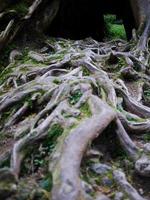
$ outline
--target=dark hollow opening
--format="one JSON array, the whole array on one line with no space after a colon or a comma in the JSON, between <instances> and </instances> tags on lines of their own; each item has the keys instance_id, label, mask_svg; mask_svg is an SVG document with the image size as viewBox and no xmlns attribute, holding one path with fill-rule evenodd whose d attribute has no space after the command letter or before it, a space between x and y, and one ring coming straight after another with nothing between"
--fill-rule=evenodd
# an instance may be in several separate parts
<instances>
[{"instance_id":1,"label":"dark hollow opening","mask_svg":"<svg viewBox=\"0 0 150 200\"><path fill-rule=\"evenodd\" d=\"M91 37L99 41L102 41L105 35L105 30L104 15L109 14L113 14L117 16L118 18L122 19L125 29L127 37L129 40L132 36L132 29L135 28L135 23L132 10L130 4L129 0L122 1L120 0L94 0L96 1L88 0L61 0L60 8L57 15L51 25L47 31L47 32L50 36L67 38L68 39L83 39L87 37Z\"/></svg>"}]
</instances>

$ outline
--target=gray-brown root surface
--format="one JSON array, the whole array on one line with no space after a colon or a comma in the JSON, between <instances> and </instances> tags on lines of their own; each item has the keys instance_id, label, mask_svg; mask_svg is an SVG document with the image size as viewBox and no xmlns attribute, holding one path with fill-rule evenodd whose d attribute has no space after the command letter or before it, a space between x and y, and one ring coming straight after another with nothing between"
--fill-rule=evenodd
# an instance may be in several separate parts
<instances>
[{"instance_id":1,"label":"gray-brown root surface","mask_svg":"<svg viewBox=\"0 0 150 200\"><path fill-rule=\"evenodd\" d=\"M146 54L142 61L135 52L135 43L118 40L102 43L95 41L90 38L78 41L74 41L61 39L47 38L43 47L30 50L30 46L24 50L19 48L12 51L9 58L10 63L0 74L0 182L0 199L13 200L45 200L49 199L56 200L80 200L103 199L121 199L142 200L150 198L150 155L150 106L150 97L149 60ZM30 7L24 20L26 20L31 17L35 9L39 6L42 1L35 1ZM11 28L11 23L7 27L7 32ZM8 33L5 31L3 37Z\"/></svg>"}]
</instances>

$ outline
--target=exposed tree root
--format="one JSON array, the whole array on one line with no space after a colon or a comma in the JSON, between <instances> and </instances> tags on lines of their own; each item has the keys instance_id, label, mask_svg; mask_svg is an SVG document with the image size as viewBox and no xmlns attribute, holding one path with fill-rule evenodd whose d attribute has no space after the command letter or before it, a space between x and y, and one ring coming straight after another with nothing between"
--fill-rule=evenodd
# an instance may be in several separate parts
<instances>
[{"instance_id":1,"label":"exposed tree root","mask_svg":"<svg viewBox=\"0 0 150 200\"><path fill-rule=\"evenodd\" d=\"M139 151L138 153L139 150L134 143L133 143L124 129L119 119L117 119L116 122L117 126L117 130L116 131L120 140L120 141L122 144L122 145L127 152L131 158L135 160L138 159L139 155L138 156Z\"/></svg>"},{"instance_id":2,"label":"exposed tree root","mask_svg":"<svg viewBox=\"0 0 150 200\"><path fill-rule=\"evenodd\" d=\"M102 199L113 199L113 197L102 191L103 194L97 195L97 188L101 187L101 183L91 183L93 193L87 194L87 190L83 185L83 170L82 161L84 162L86 151L97 137L100 144L101 138L111 127L113 127L109 134L115 133L120 142L121 147L126 153L135 167L135 171L143 177L150 177L150 167L149 148L148 144L144 145L144 140L140 144L132 138L142 136L150 131L150 108L143 104L143 96L148 92L143 86L146 81L150 82L147 73L147 65L138 56L134 54L134 48L127 52L124 50L130 45L124 41L119 40L103 43L98 43L90 38L82 41L53 40L45 42L50 45L53 50L45 53L42 49L37 52L33 51L26 53L25 61L21 62L24 58L24 53L19 53L20 60L15 59L15 52L11 54L10 65L1 73L0 100L0 133L5 140L8 136L14 141L14 145L2 150L0 157L0 165L10 167L6 169L19 182L15 183L16 190L11 191L10 198L13 200L21 196L22 180L25 180L28 184L27 175L23 170L27 162L30 162L30 175L34 176L40 168L35 165L36 157L42 152L42 159L41 163L47 159L49 163L49 168L46 173L52 175L53 188L48 187L50 194L43 190L39 190L39 183L36 179L36 187L33 183L29 191L30 195L24 199L34 200L39 192L43 195L41 199L65 200ZM114 174L116 182L122 189L129 199L145 200L127 181L124 174L119 171L115 171ZM128 83L137 83L139 87L135 87L136 98L134 98ZM29 17L40 2L36 1L30 8ZM43 148L51 148L47 154ZM112 161L112 170L115 167ZM119 191L115 187L114 192ZM10 160L10 164L6 163Z\"/></svg>"},{"instance_id":3,"label":"exposed tree root","mask_svg":"<svg viewBox=\"0 0 150 200\"><path fill-rule=\"evenodd\" d=\"M135 189L136 188L134 188L130 185L126 179L125 174L122 172L118 170L114 171L114 177L117 183L121 188L127 195L131 200L143 200L146 199L142 197Z\"/></svg>"},{"instance_id":4,"label":"exposed tree root","mask_svg":"<svg viewBox=\"0 0 150 200\"><path fill-rule=\"evenodd\" d=\"M92 96L91 96L89 102L92 113L92 117L84 121L76 128L72 131L71 132L69 136L65 139L63 149L62 148L62 153L56 166L53 170L53 172L56 177L54 177L54 187L52 193L52 199L57 200L61 199L62 200L68 199L73 200L80 199L84 199L84 197L82 193L81 183L79 177L80 164L84 153L87 147L87 145L103 131L115 117L115 113L106 104L96 97Z\"/></svg>"}]
</instances>

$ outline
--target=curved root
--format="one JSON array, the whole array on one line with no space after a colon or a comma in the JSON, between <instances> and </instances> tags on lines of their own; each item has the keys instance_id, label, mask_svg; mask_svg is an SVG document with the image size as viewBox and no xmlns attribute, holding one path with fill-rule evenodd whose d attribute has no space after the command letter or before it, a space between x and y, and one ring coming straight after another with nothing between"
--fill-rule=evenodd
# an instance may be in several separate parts
<instances>
[{"instance_id":1,"label":"curved root","mask_svg":"<svg viewBox=\"0 0 150 200\"><path fill-rule=\"evenodd\" d=\"M52 170L55 177L53 177L54 181L54 187L52 191L52 199L55 200L71 200L84 199L84 197L79 176L80 166L83 155L86 149L89 142L90 142L100 134L110 123L115 117L116 116L115 114L109 106L96 97L95 96L91 96L89 102L91 109L93 114L91 118L87 119L79 124L79 126L73 130L71 132L67 138L66 137L65 142L63 146L62 153L60 159L54 169L49 169Z\"/></svg>"}]
</instances>

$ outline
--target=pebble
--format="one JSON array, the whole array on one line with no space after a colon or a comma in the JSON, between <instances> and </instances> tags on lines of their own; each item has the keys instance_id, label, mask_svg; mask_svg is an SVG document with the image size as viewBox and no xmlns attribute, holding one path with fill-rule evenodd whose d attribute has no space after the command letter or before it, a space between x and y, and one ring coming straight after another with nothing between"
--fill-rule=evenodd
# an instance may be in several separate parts
<instances>
[{"instance_id":1,"label":"pebble","mask_svg":"<svg viewBox=\"0 0 150 200\"><path fill-rule=\"evenodd\" d=\"M101 163L97 164L93 164L91 167L91 168L94 172L98 174L103 175L109 172L112 168L109 166L105 164L99 164Z\"/></svg>"},{"instance_id":2,"label":"pebble","mask_svg":"<svg viewBox=\"0 0 150 200\"><path fill-rule=\"evenodd\" d=\"M106 186L109 186L110 188L113 184L113 180L109 179L111 178L105 177L102 179L102 183Z\"/></svg>"},{"instance_id":3,"label":"pebble","mask_svg":"<svg viewBox=\"0 0 150 200\"><path fill-rule=\"evenodd\" d=\"M124 196L125 195L121 192L117 192L115 195L115 196L114 200L123 200Z\"/></svg>"}]
</instances>

